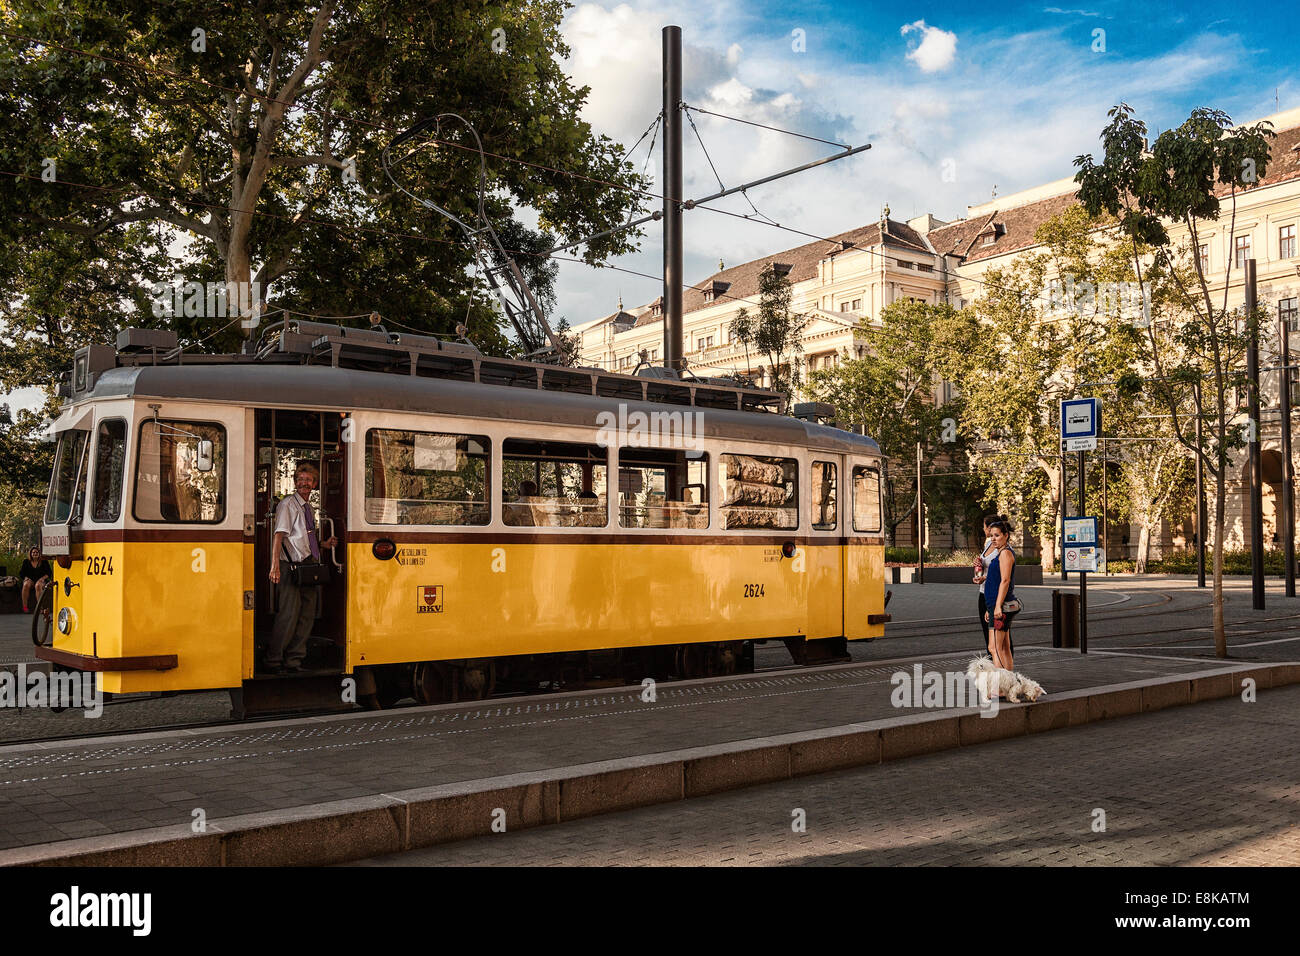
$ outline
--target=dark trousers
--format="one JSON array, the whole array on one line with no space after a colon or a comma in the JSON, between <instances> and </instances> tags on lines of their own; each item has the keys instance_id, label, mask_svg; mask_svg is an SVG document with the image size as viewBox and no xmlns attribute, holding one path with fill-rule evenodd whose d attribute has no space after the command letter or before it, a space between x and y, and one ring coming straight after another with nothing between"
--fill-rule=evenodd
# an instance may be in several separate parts
<instances>
[{"instance_id":1,"label":"dark trousers","mask_svg":"<svg viewBox=\"0 0 1300 956\"><path fill-rule=\"evenodd\" d=\"M283 664L291 667L300 665L306 654L306 647L320 603L321 588L317 586L300 587L287 579L287 568L277 586L278 608L271 639L266 652L266 663L268 667L277 667Z\"/></svg>"}]
</instances>

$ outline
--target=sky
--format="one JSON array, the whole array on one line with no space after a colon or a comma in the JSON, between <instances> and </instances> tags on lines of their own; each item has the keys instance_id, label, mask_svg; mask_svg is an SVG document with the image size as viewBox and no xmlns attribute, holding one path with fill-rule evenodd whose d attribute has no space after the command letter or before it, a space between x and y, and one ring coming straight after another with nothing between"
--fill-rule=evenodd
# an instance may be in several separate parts
<instances>
[{"instance_id":1,"label":"sky","mask_svg":"<svg viewBox=\"0 0 1300 956\"><path fill-rule=\"evenodd\" d=\"M561 27L571 54L563 64L576 85L591 87L583 115L595 129L630 148L661 108L661 28L672 23L683 27L683 99L690 105L855 146L870 142L870 151L749 191L754 207L778 223L822 236L876 222L885 203L896 221L930 213L947 222L964 216L967 206L1072 175L1075 156L1098 152L1098 137L1112 105L1127 101L1154 132L1180 124L1195 106L1219 107L1241 122L1300 106L1300 81L1293 76L1300 21L1279 11L1244 17L1245 10L1197 0L1164 8L1113 1L1059 7L1040 3L936 4L839 2L668 2L578 2L568 12ZM833 147L692 113L723 184L736 185L837 151ZM684 214L685 279L697 283L716 270L807 242L773 227L695 209ZM621 296L626 307L644 304L662 294L659 280L561 262L555 314L575 325L610 314ZM719 185L688 124L684 126L685 197L715 192ZM611 261L624 268L660 276L662 269L660 226L651 222L638 252ZM723 209L754 214L738 195L716 204ZM644 142L630 156L640 168L648 153ZM662 167L660 143L652 161Z\"/></svg>"},{"instance_id":2,"label":"sky","mask_svg":"<svg viewBox=\"0 0 1300 956\"><path fill-rule=\"evenodd\" d=\"M1096 149L1108 108L1123 100L1155 131L1179 124L1195 106L1215 106L1242 122L1300 106L1300 81L1293 76L1300 21L1277 8L1238 8L1197 0L1162 7L1115 1L1058 6L1035 3L936 4L782 0L637 0L630 2L576 2L561 25L570 54L562 65L577 86L590 87L583 113L594 129L630 149L661 108L661 27L672 23L683 27L684 99L690 105L855 146L870 142L867 152L751 190L748 197L762 214L781 224L821 236L876 222L886 202L894 219L905 220L928 212L946 221L965 216L966 206L1073 175L1073 158ZM736 185L836 152L834 147L692 113L723 184ZM807 240L768 226L696 209L684 215L685 279L698 283L717 269L790 248ZM555 315L578 325L614 312L620 297L628 308L647 303L662 293L661 280L561 262ZM718 183L689 126L685 125L685 196L694 198L717 190ZM663 271L660 228L651 222L637 252L613 260L613 264L656 277ZM39 405L39 389L24 389L3 398L16 408ZM651 157L644 142L630 155L639 169L647 159L662 166L659 143ZM743 196L718 202L719 208L753 215ZM522 219L534 225L537 216L521 209Z\"/></svg>"}]
</instances>

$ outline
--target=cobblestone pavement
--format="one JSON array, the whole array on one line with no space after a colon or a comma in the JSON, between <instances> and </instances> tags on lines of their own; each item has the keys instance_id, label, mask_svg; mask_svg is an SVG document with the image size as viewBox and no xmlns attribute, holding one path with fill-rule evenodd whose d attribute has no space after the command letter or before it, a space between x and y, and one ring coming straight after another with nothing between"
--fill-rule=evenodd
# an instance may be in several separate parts
<instances>
[{"instance_id":1,"label":"cobblestone pavement","mask_svg":"<svg viewBox=\"0 0 1300 956\"><path fill-rule=\"evenodd\" d=\"M1213 660L1212 635L1207 626L1210 593L1194 588L1194 577L1093 577L1089 581L1090 649L1094 652L1134 653ZM982 640L974 618L975 592L973 585L933 584L890 584L893 595L889 609L894 618L884 639L849 645L854 661L873 662L905 656L977 650ZM108 705L103 715L92 723L76 712L0 709L0 744L36 739L216 722L229 718L229 698L224 691L146 700L130 700ZM1249 579L1225 579L1230 654L1234 662L1300 660L1300 599L1284 598L1280 579L1269 579L1267 611L1252 611ZM1017 648L1050 644L1050 594L1053 589L1076 590L1077 585L1051 581L1043 586L1018 588L1027 608L1015 623L1014 637ZM27 616L0 614L0 667L34 661ZM783 645L776 641L756 648L756 664L761 668L790 667L789 656Z\"/></svg>"},{"instance_id":2,"label":"cobblestone pavement","mask_svg":"<svg viewBox=\"0 0 1300 956\"><path fill-rule=\"evenodd\" d=\"M869 767L761 786L693 800L476 839L364 861L363 865L971 865L1300 865L1300 686L1261 692L1255 704L1232 698ZM794 833L792 813L806 813L806 833ZM1093 832L1099 809L1105 813L1105 832Z\"/></svg>"},{"instance_id":3,"label":"cobblestone pavement","mask_svg":"<svg viewBox=\"0 0 1300 956\"><path fill-rule=\"evenodd\" d=\"M661 685L654 701L642 700L641 687L542 695L520 699L302 719L272 723L108 738L97 742L53 742L0 748L0 848L187 822L199 807L211 822L230 816L517 773L835 727L865 721L941 714L942 708L895 705L895 674L963 672L971 653L958 654ZM1047 648L1017 649L1016 666L1054 693L1205 670L1206 662L1074 653Z\"/></svg>"}]
</instances>

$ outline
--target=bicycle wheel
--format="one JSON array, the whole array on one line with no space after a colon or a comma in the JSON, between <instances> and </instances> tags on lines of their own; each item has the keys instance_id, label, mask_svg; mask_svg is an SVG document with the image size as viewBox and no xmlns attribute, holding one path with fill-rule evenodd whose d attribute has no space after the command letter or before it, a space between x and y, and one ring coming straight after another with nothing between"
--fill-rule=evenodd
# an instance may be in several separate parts
<instances>
[{"instance_id":1,"label":"bicycle wheel","mask_svg":"<svg viewBox=\"0 0 1300 956\"><path fill-rule=\"evenodd\" d=\"M37 646L51 646L53 639L53 585L46 587L37 603L32 615L31 632L33 644Z\"/></svg>"}]
</instances>

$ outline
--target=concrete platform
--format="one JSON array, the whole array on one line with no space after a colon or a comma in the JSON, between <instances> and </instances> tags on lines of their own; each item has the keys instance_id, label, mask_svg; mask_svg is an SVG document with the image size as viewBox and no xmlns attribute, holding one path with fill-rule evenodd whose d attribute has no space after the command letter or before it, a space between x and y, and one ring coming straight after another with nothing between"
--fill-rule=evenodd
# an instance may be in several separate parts
<instances>
[{"instance_id":1,"label":"concrete platform","mask_svg":"<svg viewBox=\"0 0 1300 956\"><path fill-rule=\"evenodd\" d=\"M0 747L0 864L273 865L337 863L490 833L502 825L512 830L709 794L733 788L877 763L1237 695L1248 677L1260 692L1300 682L1300 663L1232 664L1165 655L1096 653L1088 655L1036 646L1018 650L1016 667L1044 684L1049 696L1033 705L1004 705L991 717L974 707L917 706L897 699L895 675L959 672L972 654L951 652L795 671L661 685L650 702L639 687L531 697L523 700L332 716L214 730L194 730Z\"/></svg>"}]
</instances>

